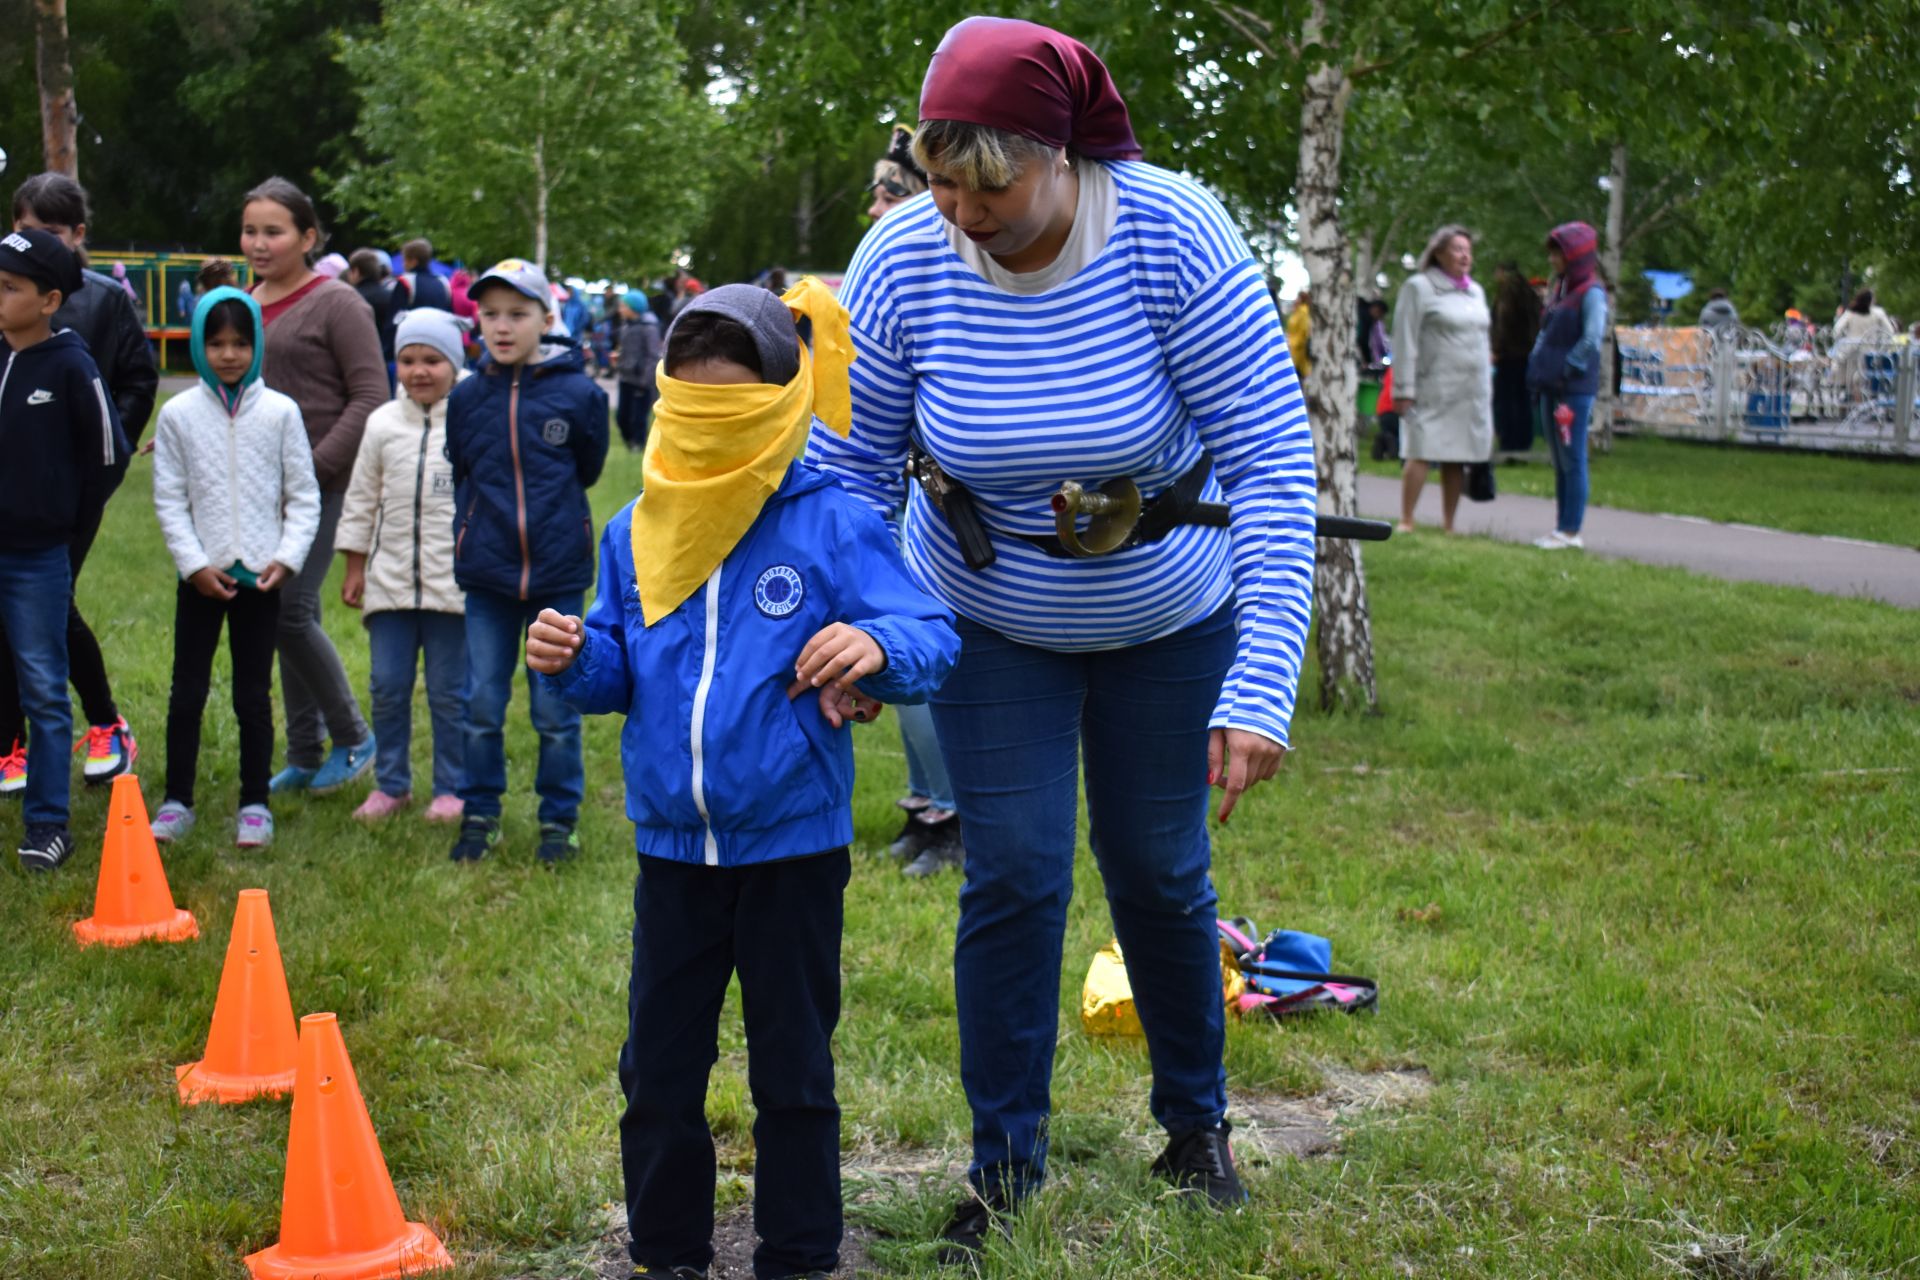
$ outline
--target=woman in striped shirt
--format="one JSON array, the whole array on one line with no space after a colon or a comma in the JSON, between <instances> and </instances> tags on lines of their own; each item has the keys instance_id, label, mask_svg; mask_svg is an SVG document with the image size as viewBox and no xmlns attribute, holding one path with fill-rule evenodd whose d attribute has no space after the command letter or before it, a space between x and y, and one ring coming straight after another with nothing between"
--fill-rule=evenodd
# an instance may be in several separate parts
<instances>
[{"instance_id":1,"label":"woman in striped shirt","mask_svg":"<svg viewBox=\"0 0 1920 1280\"><path fill-rule=\"evenodd\" d=\"M1221 821L1245 788L1272 776L1282 762L1310 612L1315 483L1312 442L1284 335L1254 258L1216 199L1188 179L1141 163L1125 107L1100 61L1079 42L1033 23L977 17L955 26L935 53L924 85L915 151L933 187L870 230L842 288L857 346L852 437L816 434L809 456L887 516L899 505L910 438L972 496L995 553L991 565L970 568L954 531L918 485L907 500L906 556L919 581L960 614L961 662L933 704L967 839L955 964L963 1079L975 1120L971 1196L944 1231L948 1258L962 1260L1043 1176L1065 921L1074 860L1078 765L1084 740L1091 837L1155 1069L1150 1108L1171 1139L1155 1170L1223 1205L1244 1198L1226 1142L1223 1014L1207 826L1208 785L1222 786ZM1231 504L1231 529L1176 523L1160 537L1098 558L1068 559L1036 545L1055 530L1049 500L1063 482L1132 477L1149 503L1199 466L1202 501Z\"/></svg>"}]
</instances>

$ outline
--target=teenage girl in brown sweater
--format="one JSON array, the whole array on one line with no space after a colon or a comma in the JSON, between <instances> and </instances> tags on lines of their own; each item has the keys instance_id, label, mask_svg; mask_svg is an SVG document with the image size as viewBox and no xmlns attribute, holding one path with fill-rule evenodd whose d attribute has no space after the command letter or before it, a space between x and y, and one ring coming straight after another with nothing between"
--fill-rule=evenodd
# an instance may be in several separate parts
<instances>
[{"instance_id":1,"label":"teenage girl in brown sweater","mask_svg":"<svg viewBox=\"0 0 1920 1280\"><path fill-rule=\"evenodd\" d=\"M287 723L287 766L271 780L273 792L308 790L323 794L343 788L372 768L376 746L338 655L320 621L320 591L333 557L333 543L344 495L368 416L389 398L386 367L370 307L349 285L316 275L310 267L321 238L312 202L292 183L273 177L246 195L242 221L242 249L257 278L251 294L261 307L266 329L264 381L299 404L313 449L313 462L322 497L320 528L302 571L283 588L277 639Z\"/></svg>"}]
</instances>

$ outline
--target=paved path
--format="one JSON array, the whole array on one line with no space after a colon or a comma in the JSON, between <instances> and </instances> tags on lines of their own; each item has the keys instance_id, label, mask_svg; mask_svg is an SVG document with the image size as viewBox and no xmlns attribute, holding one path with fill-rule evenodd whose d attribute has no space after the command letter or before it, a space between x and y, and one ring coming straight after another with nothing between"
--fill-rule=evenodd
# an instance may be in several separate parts
<instances>
[{"instance_id":1,"label":"paved path","mask_svg":"<svg viewBox=\"0 0 1920 1280\"><path fill-rule=\"evenodd\" d=\"M1920 550L1844 538L1799 534L1740 524L1725 524L1688 516L1640 513L1604 507L1589 507L1583 534L1588 554L1682 568L1723 579L1803 587L1831 595L1868 597L1907 608L1920 608ZM1550 499L1503 494L1490 504L1462 500L1456 523L1461 532L1526 543L1553 529L1555 507ZM1365 516L1398 519L1400 485L1398 479L1363 474L1359 478L1358 506ZM1427 485L1416 511L1417 537L1439 537L1440 495L1436 478ZM1546 555L1579 555L1576 551L1542 552Z\"/></svg>"}]
</instances>

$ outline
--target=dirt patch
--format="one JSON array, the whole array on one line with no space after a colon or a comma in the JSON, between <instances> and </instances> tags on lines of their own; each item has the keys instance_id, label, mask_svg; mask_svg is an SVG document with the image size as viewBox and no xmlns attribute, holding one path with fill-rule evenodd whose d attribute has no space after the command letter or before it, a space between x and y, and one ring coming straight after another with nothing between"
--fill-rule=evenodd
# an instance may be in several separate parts
<instances>
[{"instance_id":1,"label":"dirt patch","mask_svg":"<svg viewBox=\"0 0 1920 1280\"><path fill-rule=\"evenodd\" d=\"M1654 1246L1654 1252L1674 1273L1703 1280L1783 1280L1787 1273L1762 1251L1753 1250L1745 1236L1719 1236L1700 1233L1697 1238L1680 1245Z\"/></svg>"},{"instance_id":2,"label":"dirt patch","mask_svg":"<svg viewBox=\"0 0 1920 1280\"><path fill-rule=\"evenodd\" d=\"M710 1280L752 1280L752 1255L757 1243L750 1206L741 1206L716 1218L713 1239L715 1257L708 1273ZM609 1211L609 1228L594 1247L594 1276L602 1280L628 1280L633 1269L626 1249L627 1235L624 1210L617 1206ZM834 1276L847 1277L877 1274L865 1247L874 1234L870 1229L848 1222L841 1248L841 1264ZM518 1280L540 1280L529 1275Z\"/></svg>"},{"instance_id":3,"label":"dirt patch","mask_svg":"<svg viewBox=\"0 0 1920 1280\"><path fill-rule=\"evenodd\" d=\"M1431 1075L1422 1067L1362 1073L1337 1066L1322 1066L1325 1087L1317 1094L1299 1097L1254 1093L1231 1093L1229 1113L1234 1125L1234 1146L1242 1163L1271 1164L1283 1158L1303 1159L1329 1153L1338 1147L1340 1120L1360 1113L1407 1108L1423 1099L1432 1089Z\"/></svg>"}]
</instances>

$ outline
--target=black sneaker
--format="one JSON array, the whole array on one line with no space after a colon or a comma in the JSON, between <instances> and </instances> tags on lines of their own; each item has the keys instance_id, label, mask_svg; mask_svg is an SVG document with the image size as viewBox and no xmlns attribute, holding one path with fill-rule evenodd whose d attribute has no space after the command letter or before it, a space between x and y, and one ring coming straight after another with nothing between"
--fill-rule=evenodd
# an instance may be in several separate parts
<instances>
[{"instance_id":1,"label":"black sneaker","mask_svg":"<svg viewBox=\"0 0 1920 1280\"><path fill-rule=\"evenodd\" d=\"M452 861L479 861L500 842L500 823L498 817L486 816L468 816L463 819L458 840L448 855Z\"/></svg>"},{"instance_id":2,"label":"black sneaker","mask_svg":"<svg viewBox=\"0 0 1920 1280\"><path fill-rule=\"evenodd\" d=\"M630 1274L633 1278L644 1277L659 1277L663 1280L708 1280L708 1272L688 1265L684 1265L667 1268L650 1268L636 1263Z\"/></svg>"},{"instance_id":3,"label":"black sneaker","mask_svg":"<svg viewBox=\"0 0 1920 1280\"><path fill-rule=\"evenodd\" d=\"M25 837L17 852L23 869L38 871L52 871L57 869L71 856L72 844L66 826L50 824L36 824L29 827Z\"/></svg>"},{"instance_id":4,"label":"black sneaker","mask_svg":"<svg viewBox=\"0 0 1920 1280\"><path fill-rule=\"evenodd\" d=\"M547 866L555 866L576 856L580 851L580 839L572 824L554 822L542 824L540 831L540 842L536 850L537 857Z\"/></svg>"},{"instance_id":5,"label":"black sneaker","mask_svg":"<svg viewBox=\"0 0 1920 1280\"><path fill-rule=\"evenodd\" d=\"M983 1195L976 1191L961 1201L939 1234L940 1245L935 1254L937 1264L943 1266L972 1266L979 1264L990 1230L1005 1238L1011 1235L1010 1217L1012 1209L1004 1195L994 1192Z\"/></svg>"},{"instance_id":6,"label":"black sneaker","mask_svg":"<svg viewBox=\"0 0 1920 1280\"><path fill-rule=\"evenodd\" d=\"M1152 1173L1167 1179L1183 1190L1204 1193L1213 1207L1221 1209L1237 1208L1249 1199L1236 1171L1230 1145L1231 1124L1223 1121L1218 1128L1190 1131L1172 1136L1165 1150L1152 1164Z\"/></svg>"},{"instance_id":7,"label":"black sneaker","mask_svg":"<svg viewBox=\"0 0 1920 1280\"><path fill-rule=\"evenodd\" d=\"M934 875L950 868L964 868L965 852L959 817L955 815L933 825L933 837L903 869L903 875L918 878Z\"/></svg>"}]
</instances>

